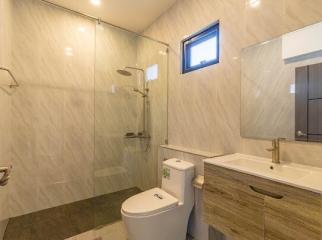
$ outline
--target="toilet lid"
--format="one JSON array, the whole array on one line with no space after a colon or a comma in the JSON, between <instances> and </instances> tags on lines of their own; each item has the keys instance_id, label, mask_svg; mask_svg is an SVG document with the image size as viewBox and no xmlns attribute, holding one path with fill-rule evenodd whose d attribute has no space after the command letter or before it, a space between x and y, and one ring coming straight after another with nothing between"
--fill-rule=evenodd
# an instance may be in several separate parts
<instances>
[{"instance_id":1,"label":"toilet lid","mask_svg":"<svg viewBox=\"0 0 322 240\"><path fill-rule=\"evenodd\" d=\"M159 188L153 188L153 189L140 193L128 199L123 203L122 207L122 211L127 214L132 215L137 215L141 216L152 215L156 213L164 211L174 207L178 204L178 199L165 192L165 191Z\"/></svg>"}]
</instances>

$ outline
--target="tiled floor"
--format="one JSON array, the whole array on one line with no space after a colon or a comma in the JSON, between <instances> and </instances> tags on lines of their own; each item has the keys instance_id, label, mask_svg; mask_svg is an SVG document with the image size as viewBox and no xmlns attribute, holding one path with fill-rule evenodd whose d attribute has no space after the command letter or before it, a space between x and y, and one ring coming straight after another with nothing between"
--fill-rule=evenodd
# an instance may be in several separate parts
<instances>
[{"instance_id":1,"label":"tiled floor","mask_svg":"<svg viewBox=\"0 0 322 240\"><path fill-rule=\"evenodd\" d=\"M66 239L67 240L127 240L127 236L125 228L122 221L118 221L118 222L105 226L104 227L89 231L73 237Z\"/></svg>"},{"instance_id":2,"label":"tiled floor","mask_svg":"<svg viewBox=\"0 0 322 240\"><path fill-rule=\"evenodd\" d=\"M84 240L98 240L113 239L121 240L126 239L124 229L121 222L121 215L120 211L122 202L141 191L137 188L132 188L123 191L112 193L89 199L49 209L10 219L5 233L4 240L62 240L70 238L74 240L83 240L83 238L77 238L83 234L94 234L94 238L84 238ZM118 238L111 238L114 234L120 234ZM107 236L105 237L95 235L99 234L103 235L103 233Z\"/></svg>"}]
</instances>

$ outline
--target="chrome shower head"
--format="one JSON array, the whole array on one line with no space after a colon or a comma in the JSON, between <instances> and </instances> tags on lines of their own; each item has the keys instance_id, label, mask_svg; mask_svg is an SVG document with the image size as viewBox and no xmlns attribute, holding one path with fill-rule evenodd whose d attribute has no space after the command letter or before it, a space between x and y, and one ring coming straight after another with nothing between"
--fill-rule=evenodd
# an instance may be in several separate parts
<instances>
[{"instance_id":1,"label":"chrome shower head","mask_svg":"<svg viewBox=\"0 0 322 240\"><path fill-rule=\"evenodd\" d=\"M127 66L123 69L118 69L117 72L122 75L125 76L133 76L131 75L133 74L125 69L129 69L143 72L144 75L144 70L140 68Z\"/></svg>"},{"instance_id":2,"label":"chrome shower head","mask_svg":"<svg viewBox=\"0 0 322 240\"><path fill-rule=\"evenodd\" d=\"M117 72L122 75L125 76L130 77L128 76L132 76L132 73L128 71L127 71L124 69L118 69Z\"/></svg>"}]
</instances>

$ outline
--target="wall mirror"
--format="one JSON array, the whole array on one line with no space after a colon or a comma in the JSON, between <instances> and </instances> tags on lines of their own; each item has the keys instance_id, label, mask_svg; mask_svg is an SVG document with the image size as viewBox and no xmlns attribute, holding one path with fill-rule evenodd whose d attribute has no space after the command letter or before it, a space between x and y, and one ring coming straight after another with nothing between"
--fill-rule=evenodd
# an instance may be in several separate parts
<instances>
[{"instance_id":1,"label":"wall mirror","mask_svg":"<svg viewBox=\"0 0 322 240\"><path fill-rule=\"evenodd\" d=\"M281 137L291 140L313 142L322 142L322 32L322 22L286 34L269 41L248 47L242 50L241 59L241 86L241 135L244 137L260 139L270 139Z\"/></svg>"}]
</instances>

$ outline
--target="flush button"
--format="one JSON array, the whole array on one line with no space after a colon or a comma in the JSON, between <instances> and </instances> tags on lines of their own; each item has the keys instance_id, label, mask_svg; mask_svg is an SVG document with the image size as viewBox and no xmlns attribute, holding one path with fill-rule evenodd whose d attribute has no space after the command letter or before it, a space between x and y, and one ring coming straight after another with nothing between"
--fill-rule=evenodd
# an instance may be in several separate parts
<instances>
[{"instance_id":1,"label":"flush button","mask_svg":"<svg viewBox=\"0 0 322 240\"><path fill-rule=\"evenodd\" d=\"M154 198L155 197L161 200L163 199L163 196L159 194L154 194Z\"/></svg>"}]
</instances>

